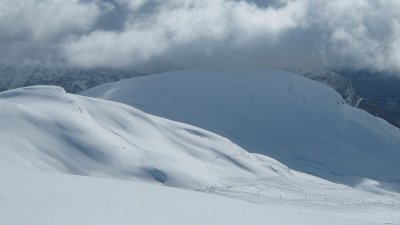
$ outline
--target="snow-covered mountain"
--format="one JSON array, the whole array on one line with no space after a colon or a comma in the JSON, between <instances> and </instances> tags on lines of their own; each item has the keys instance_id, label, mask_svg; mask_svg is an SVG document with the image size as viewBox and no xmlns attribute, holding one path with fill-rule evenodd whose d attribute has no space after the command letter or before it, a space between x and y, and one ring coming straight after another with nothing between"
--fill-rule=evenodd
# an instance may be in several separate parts
<instances>
[{"instance_id":1,"label":"snow-covered mountain","mask_svg":"<svg viewBox=\"0 0 400 225\"><path fill-rule=\"evenodd\" d=\"M79 175L107 177L146 182L182 188L197 189L206 189L210 187L224 187L249 186L252 190L257 184L264 185L274 180L276 190L289 186L293 186L292 196L305 196L317 185L326 185L332 188L334 184L323 181L315 177L291 171L288 167L269 157L248 152L228 139L200 128L150 115L126 105L109 101L68 94L61 87L51 86L36 86L0 92L0 117L5 119L0 126L0 141L2 145L0 168L36 171L46 171ZM334 188L347 191L340 185ZM298 190L295 186L303 186L303 191ZM302 184L306 179L308 184Z\"/></svg>"},{"instance_id":2,"label":"snow-covered mountain","mask_svg":"<svg viewBox=\"0 0 400 225\"><path fill-rule=\"evenodd\" d=\"M384 218L381 213L391 216L395 215L396 205L400 204L400 195L382 190L378 194L333 183L291 169L271 158L262 155L249 153L229 140L203 129L150 115L123 104L69 94L59 87L51 86L36 86L7 91L0 93L0 116L2 120L0 127L0 141L2 145L0 153L0 222L16 224L54 224L105 224L118 218L130 219L117 224L129 224L133 221L148 224L162 219L157 216L172 216L162 224L174 224L187 221L192 218L205 218L194 223L220 224L224 221L230 224L241 224L251 216L255 224L263 224L267 221L290 225L297 219L309 224L319 224L321 220L329 219L329 224L341 223L364 224L368 221L379 222ZM265 206L259 206L211 197L204 195L155 187L154 184L197 190L260 203ZM343 213L339 207L343 202L350 207L363 201L368 203L363 210ZM146 219L141 212L162 211L167 204L169 209L181 212L177 215L169 210ZM231 210L239 212L240 219L223 217ZM377 201L382 201L380 213L370 216L370 212L377 210ZM103 177L140 182L136 183L94 178ZM78 211L85 212L84 218L71 215ZM36 217L41 212L48 212L50 206L53 213ZM86 176L87 178L66 176L69 174ZM222 210L220 206L229 206L229 210ZM387 221L396 221L400 218L394 217ZM34 207L40 201L46 203ZM365 186L374 189L374 184ZM286 219L287 213L294 216ZM29 211L22 217L17 215ZM95 204L95 208L86 206ZM316 213L314 206L319 206ZM183 218L181 213L189 216ZM305 195L308 200L303 202Z\"/></svg>"},{"instance_id":3,"label":"snow-covered mountain","mask_svg":"<svg viewBox=\"0 0 400 225\"><path fill-rule=\"evenodd\" d=\"M380 187L390 189L392 185L400 185L400 168L397 164L400 160L400 133L399 129L359 109L349 106L338 93L329 87L295 74L276 71L244 71L240 72L228 71L179 71L129 79L96 87L81 94L120 102L134 106L149 113L206 129L228 138L248 151L264 154L278 160L291 168L318 176L333 181L353 186L361 185L366 178L381 182Z\"/></svg>"},{"instance_id":4,"label":"snow-covered mountain","mask_svg":"<svg viewBox=\"0 0 400 225\"><path fill-rule=\"evenodd\" d=\"M373 80L369 76L370 72L342 72L338 73L323 69L308 69L306 70L296 70L295 72L332 87L339 92L348 104L365 110L373 115L384 119L393 125L400 127L400 120L399 116L400 108L399 98L392 95L397 93L395 87L400 80L393 76L388 79L381 75L373 75ZM109 82L114 82L123 79L150 74L149 72L144 73L132 70L121 70L109 68L85 68L63 67L25 66L0 65L0 91L35 85L55 85L63 87L68 93L78 93L90 88Z\"/></svg>"},{"instance_id":5,"label":"snow-covered mountain","mask_svg":"<svg viewBox=\"0 0 400 225\"><path fill-rule=\"evenodd\" d=\"M66 93L61 87L51 86L27 87L0 93L0 144L0 223L15 224L122 224L140 223L185 224L194 219L193 224L244 224L247 220L253 224L367 224L400 223L398 212L400 197L396 184L399 167L392 163L398 159L398 150L390 147L399 143L398 130L385 122L344 104L340 95L328 87L294 74L275 71L235 72L225 71L180 71L131 79L99 87L84 93L125 102L147 112L116 102ZM258 203L258 205L187 191L170 189L165 186L201 191ZM201 128L180 122L191 117ZM358 148L344 148L350 146L361 147L361 140L365 141L363 155ZM372 142L388 148L374 151ZM175 121L146 113L173 117ZM279 162L270 156L279 156ZM352 127L342 125L350 122ZM309 175L305 171L318 176Z\"/></svg>"},{"instance_id":6,"label":"snow-covered mountain","mask_svg":"<svg viewBox=\"0 0 400 225\"><path fill-rule=\"evenodd\" d=\"M77 93L92 87L109 82L117 81L123 79L143 75L145 74L136 71L128 70L120 70L108 68L84 68L62 67L27 66L0 65L0 91L35 85L54 85L61 86L70 93Z\"/></svg>"},{"instance_id":7,"label":"snow-covered mountain","mask_svg":"<svg viewBox=\"0 0 400 225\"><path fill-rule=\"evenodd\" d=\"M158 183L183 188L203 188L214 185L224 186L231 184L230 180L241 180L242 184L270 178L291 176L287 167L268 157L250 154L230 141L213 133L191 126L152 116L122 104L67 94L62 88L50 86L38 86L13 90L0 93L0 117L4 119L0 126L0 140L2 147L0 162L0 167L33 170L53 171L81 175L101 176Z\"/></svg>"}]
</instances>

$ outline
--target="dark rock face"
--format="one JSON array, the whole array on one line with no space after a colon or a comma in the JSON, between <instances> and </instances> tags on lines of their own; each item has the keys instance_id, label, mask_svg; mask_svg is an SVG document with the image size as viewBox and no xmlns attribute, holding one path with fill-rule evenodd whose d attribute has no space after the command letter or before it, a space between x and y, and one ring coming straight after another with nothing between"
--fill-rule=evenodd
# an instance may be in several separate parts
<instances>
[{"instance_id":1,"label":"dark rock face","mask_svg":"<svg viewBox=\"0 0 400 225\"><path fill-rule=\"evenodd\" d=\"M348 78L357 91L357 92L363 99L358 107L364 109L374 115L384 119L395 126L400 128L400 75L393 73L374 72L368 71L344 71L339 73Z\"/></svg>"}]
</instances>

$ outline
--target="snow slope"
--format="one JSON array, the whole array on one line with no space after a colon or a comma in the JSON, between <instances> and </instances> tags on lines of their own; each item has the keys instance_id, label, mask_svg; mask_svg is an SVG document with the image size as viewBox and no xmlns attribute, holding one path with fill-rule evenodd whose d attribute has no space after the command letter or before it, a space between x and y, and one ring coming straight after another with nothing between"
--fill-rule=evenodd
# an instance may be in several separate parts
<instances>
[{"instance_id":1,"label":"snow slope","mask_svg":"<svg viewBox=\"0 0 400 225\"><path fill-rule=\"evenodd\" d=\"M150 115L126 105L104 100L68 94L61 87L49 86L36 86L0 92L0 224L102 224L124 224L145 221L141 224L186 224L187 220L197 218L192 224L243 224L242 216L246 221L251 217L251 224L264 224L269 221L273 224L296 224L320 224L327 219L334 224L368 224L360 221L400 223L398 212L400 204L400 195L377 189L375 193L329 182L291 169L269 157L248 152L225 138L203 129ZM213 193L263 204L258 206L215 197L193 192L187 192L156 187L150 185L162 185ZM380 185L366 180L362 185L369 188ZM105 180L92 177L104 177L137 182L132 183L115 180ZM84 177L70 176L65 174L84 175Z\"/></svg>"},{"instance_id":2,"label":"snow slope","mask_svg":"<svg viewBox=\"0 0 400 225\"><path fill-rule=\"evenodd\" d=\"M360 186L366 178L378 181L377 187L399 191L400 175L400 131L383 120L346 104L339 94L329 87L295 74L277 71L177 71L129 79L107 84L90 89L80 94L121 102L134 106L151 114L194 125L216 133L228 138L248 151L265 154L283 163L293 169L316 175L322 178L352 186Z\"/></svg>"},{"instance_id":3,"label":"snow slope","mask_svg":"<svg viewBox=\"0 0 400 225\"><path fill-rule=\"evenodd\" d=\"M2 145L0 161L0 168L35 169L83 175L105 176L159 183L171 186L190 188L199 188L227 182L231 179L246 182L278 176L290 176L288 168L274 160L260 155L251 155L228 140L212 133L198 128L149 115L128 106L116 103L68 94L60 87L48 86L38 86L13 90L0 93L0 116L2 120L0 127L0 141Z\"/></svg>"},{"instance_id":4,"label":"snow slope","mask_svg":"<svg viewBox=\"0 0 400 225\"><path fill-rule=\"evenodd\" d=\"M161 187L141 183L94 178L45 173L35 173L8 171L0 171L0 224L27 225L44 225L48 224L67 225L86 225L90 224L103 225L113 224L118 225L130 224L152 225L156 224L169 225L185 224L196 225L220 225L224 224L235 225L251 224L256 225L272 224L289 225L317 225L321 224L330 225L344 224L361 225L383 224L384 219L380 222L372 223L361 219L357 220L331 215L314 213L254 204L213 195L184 190Z\"/></svg>"}]
</instances>

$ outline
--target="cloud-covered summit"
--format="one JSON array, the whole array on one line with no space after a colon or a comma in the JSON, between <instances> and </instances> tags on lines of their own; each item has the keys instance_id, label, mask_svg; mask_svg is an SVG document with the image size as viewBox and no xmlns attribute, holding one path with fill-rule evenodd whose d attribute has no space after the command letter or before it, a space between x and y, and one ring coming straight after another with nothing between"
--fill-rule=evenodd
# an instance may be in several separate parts
<instances>
[{"instance_id":1,"label":"cloud-covered summit","mask_svg":"<svg viewBox=\"0 0 400 225\"><path fill-rule=\"evenodd\" d=\"M233 68L255 67L264 68L317 67L321 66L336 69L363 69L400 71L400 1L396 0L201 0L15 0L0 0L0 63L60 65L91 67L101 66L122 68L131 67L139 69L156 68L208 68L212 67Z\"/></svg>"}]
</instances>

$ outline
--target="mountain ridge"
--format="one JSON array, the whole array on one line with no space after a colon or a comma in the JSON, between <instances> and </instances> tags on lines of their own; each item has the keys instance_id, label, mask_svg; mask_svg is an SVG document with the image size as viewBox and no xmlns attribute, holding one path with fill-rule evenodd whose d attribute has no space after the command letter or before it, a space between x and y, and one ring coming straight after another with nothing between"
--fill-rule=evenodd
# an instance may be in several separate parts
<instances>
[{"instance_id":1,"label":"mountain ridge","mask_svg":"<svg viewBox=\"0 0 400 225\"><path fill-rule=\"evenodd\" d=\"M277 71L257 71L237 72L220 70L206 71L180 71L130 79L119 82L102 85L86 91L81 94L115 101L138 107L149 113L204 128L228 138L249 151L265 154L282 162L291 168L326 178L346 183L344 176L357 176L377 179L383 182L399 182L397 162L399 155L400 134L399 130L385 121L372 116L365 111L348 106L338 93L324 85L295 74ZM351 157L341 157L350 153Z\"/></svg>"}]
</instances>

